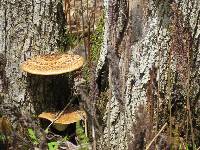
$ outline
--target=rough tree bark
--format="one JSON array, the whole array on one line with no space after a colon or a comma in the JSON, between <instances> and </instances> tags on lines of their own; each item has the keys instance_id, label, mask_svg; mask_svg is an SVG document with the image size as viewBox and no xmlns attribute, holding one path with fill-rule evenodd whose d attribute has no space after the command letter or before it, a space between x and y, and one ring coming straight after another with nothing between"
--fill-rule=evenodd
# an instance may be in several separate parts
<instances>
[{"instance_id":1,"label":"rough tree bark","mask_svg":"<svg viewBox=\"0 0 200 150\"><path fill-rule=\"evenodd\" d=\"M169 28L174 21L186 28L186 23L189 27L189 32L185 33L191 33L193 41L192 46L192 78L191 83L195 86L191 99L199 104L198 94L199 92L199 65L200 61L199 38L200 33L199 22L200 7L199 0L169 0L165 1L149 0L104 0L105 10L105 24L104 43L97 68L97 72L101 69L107 58L110 67L110 76L111 96L110 103L107 104L107 110L104 119L109 120L106 125L102 139L104 145L109 145L109 149L127 149L128 145L127 137L131 131L132 125L135 120L135 111L138 105L147 102L147 86L151 76L150 71L156 68L158 74L156 80L160 82L160 91L165 91L166 85L166 75L168 56L168 52L173 42L173 33ZM13 116L10 118L15 118L19 112L23 114L30 114L36 111L37 107L34 107L33 102L34 97L28 92L27 75L21 72L19 66L21 62L33 55L56 50L57 47L63 47L62 38L64 33L63 22L63 14L61 1L53 0L34 0L30 1L22 0L1 0L0 3L0 105L0 112L7 116ZM175 13L177 8L179 13L183 20L173 19ZM161 92L160 102L163 103L168 100L168 97L161 97L167 92ZM197 108L192 113L198 116L197 112L200 106L196 104ZM177 65L174 57L172 70ZM177 6L173 9L172 5L173 1ZM196 129L197 134L200 132Z\"/></svg>"},{"instance_id":2,"label":"rough tree bark","mask_svg":"<svg viewBox=\"0 0 200 150\"><path fill-rule=\"evenodd\" d=\"M105 61L108 58L110 69L110 86L112 95L110 101L107 105L107 111L104 118L107 122L102 139L104 146L109 146L109 149L128 149L127 143L132 142L126 137L136 133L131 133L132 126L135 121L135 112L140 104L147 104L154 99L154 103L159 101L160 104L167 104L169 100L166 90L167 82L167 76L166 71L169 66L168 62L169 58L169 50L172 49L173 53L172 69L173 73L178 72L180 80L182 80L180 69L174 69L179 66L187 63L183 61L180 64L180 59L183 60L187 55L187 46L180 51L180 47L176 49L177 46L183 44L183 37L178 43L175 35L186 37L184 31L173 31L170 29L178 24L184 28L186 31L189 26L189 33L192 37L193 41L189 47L193 49L188 53L193 53L195 59L191 60L194 65L189 65L194 78L191 82L191 88L195 94L190 97L190 102L195 101L199 104L199 86L194 88L194 86L199 85L198 76L199 78L199 55L200 57L199 38L200 34L199 21L200 5L198 0L188 1L183 0L179 1L145 1L133 0L129 1L119 0L104 0L105 9L105 22L104 43L99 61L99 69ZM147 89L150 89L149 94L153 88L154 90L154 94L157 98L150 98ZM149 115L145 117L154 119L156 117ZM173 46L173 40L179 44ZM195 116L198 111L193 111L193 116ZM155 80L156 85L153 85L152 80ZM176 16L180 19L177 24ZM197 128L193 130L200 132ZM187 99L182 99L183 103ZM195 105L198 109L199 109L199 105ZM177 98L172 96L173 100ZM176 11L174 10L174 6L176 7ZM179 52L179 56L175 55ZM175 91L171 91L175 95ZM130 139L134 140L134 136ZM148 110L150 108L144 108ZM175 114L171 114L176 116L178 118Z\"/></svg>"},{"instance_id":3,"label":"rough tree bark","mask_svg":"<svg viewBox=\"0 0 200 150\"><path fill-rule=\"evenodd\" d=\"M0 3L0 63L1 65L0 74L1 110L0 110L3 115L10 116L11 118L15 118L17 114L30 114L35 112L35 108L33 106L33 101L38 101L39 97L34 97L35 99L31 98L31 94L27 87L31 87L29 80L26 73L22 73L20 69L20 63L32 56L39 54L57 50L57 47L62 47L62 39L64 32L64 25L65 23L63 9L62 5L62 1L54 0L33 0L29 1L21 0L1 0ZM45 80L40 78L37 83L40 83ZM39 90L43 90L38 85ZM45 95L40 95L44 99Z\"/></svg>"}]
</instances>

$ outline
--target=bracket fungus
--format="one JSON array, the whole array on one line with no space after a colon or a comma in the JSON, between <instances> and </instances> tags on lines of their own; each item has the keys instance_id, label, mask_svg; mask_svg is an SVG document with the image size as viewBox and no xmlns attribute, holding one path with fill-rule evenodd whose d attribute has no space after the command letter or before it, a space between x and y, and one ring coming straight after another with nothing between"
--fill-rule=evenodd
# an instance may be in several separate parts
<instances>
[{"instance_id":1,"label":"bracket fungus","mask_svg":"<svg viewBox=\"0 0 200 150\"><path fill-rule=\"evenodd\" d=\"M84 62L84 58L82 56L71 53L52 53L54 54L49 54L39 55L31 58L21 64L21 69L26 72L33 74L40 75L56 75L74 71L78 69L83 66ZM83 111L78 110L74 111L67 111L69 112L62 114L59 118L55 118L57 117L55 113L48 112L44 112L37 117L41 118L46 119L52 122L55 128L60 131L64 131L66 128L68 124L74 123L80 120L86 120L86 113Z\"/></svg>"},{"instance_id":2,"label":"bracket fungus","mask_svg":"<svg viewBox=\"0 0 200 150\"><path fill-rule=\"evenodd\" d=\"M67 125L77 122L81 120L86 120L86 115L85 111L82 111L79 110L75 111L67 112L63 114L58 118L57 117L56 113L48 112L44 112L39 115L38 118L46 119L52 122L54 122L53 124L55 128L59 131L64 131L67 127Z\"/></svg>"},{"instance_id":3,"label":"bracket fungus","mask_svg":"<svg viewBox=\"0 0 200 150\"><path fill-rule=\"evenodd\" d=\"M69 53L63 54L59 53L55 53L53 54L48 54L36 56L30 59L29 59L21 64L21 68L22 70L32 74L43 75L54 75L61 74L73 71L78 69L82 66L84 62L84 58L81 56Z\"/></svg>"}]
</instances>

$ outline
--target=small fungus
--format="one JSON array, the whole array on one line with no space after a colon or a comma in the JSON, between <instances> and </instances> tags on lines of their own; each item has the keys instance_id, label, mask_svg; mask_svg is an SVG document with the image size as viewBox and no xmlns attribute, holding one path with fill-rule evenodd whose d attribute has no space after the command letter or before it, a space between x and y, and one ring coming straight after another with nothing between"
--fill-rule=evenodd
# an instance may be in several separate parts
<instances>
[{"instance_id":1,"label":"small fungus","mask_svg":"<svg viewBox=\"0 0 200 150\"><path fill-rule=\"evenodd\" d=\"M63 114L56 120L56 113L49 112L45 112L41 113L38 117L44 119L46 119L52 122L54 122L54 127L59 131L64 131L67 127L67 125L77 122L81 120L85 120L86 118L86 113L83 111L78 110L76 111L67 112Z\"/></svg>"}]
</instances>

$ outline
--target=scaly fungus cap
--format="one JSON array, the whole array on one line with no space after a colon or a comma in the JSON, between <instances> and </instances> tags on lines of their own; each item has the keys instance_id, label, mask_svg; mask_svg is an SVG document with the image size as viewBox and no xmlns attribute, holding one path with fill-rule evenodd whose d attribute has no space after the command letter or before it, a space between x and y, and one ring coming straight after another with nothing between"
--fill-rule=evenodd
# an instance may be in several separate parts
<instances>
[{"instance_id":1,"label":"scaly fungus cap","mask_svg":"<svg viewBox=\"0 0 200 150\"><path fill-rule=\"evenodd\" d=\"M22 70L32 74L43 75L55 75L73 71L78 69L83 66L84 60L82 56L81 58L81 56L69 53L67 54L58 54L54 53L56 54L50 54L40 55L32 58L26 61L21 64L21 68Z\"/></svg>"}]
</instances>

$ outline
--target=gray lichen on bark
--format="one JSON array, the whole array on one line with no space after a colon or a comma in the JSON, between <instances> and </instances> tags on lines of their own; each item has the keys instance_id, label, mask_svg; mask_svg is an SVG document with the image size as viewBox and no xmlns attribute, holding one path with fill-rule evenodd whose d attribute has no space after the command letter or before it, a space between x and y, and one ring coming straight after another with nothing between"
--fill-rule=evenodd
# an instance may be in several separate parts
<instances>
[{"instance_id":1,"label":"gray lichen on bark","mask_svg":"<svg viewBox=\"0 0 200 150\"><path fill-rule=\"evenodd\" d=\"M126 134L130 134L132 125L135 120L135 112L139 104L145 104L147 100L146 89L147 82L150 80L149 73L150 75L150 70L154 67L158 69L159 67L159 75L157 75L157 82L159 79L160 85L160 89L161 91L165 89L167 77L166 71L167 67L168 56L168 52L170 48L170 38L171 34L169 29L171 13L166 11L170 8L164 8L167 10L163 13L162 7L171 7L171 5L166 4L161 6L160 8L156 8L153 1L149 1L148 6L148 10L151 10L151 15L147 19L145 23L143 19L143 11L138 10L140 6L138 1L132 1L133 8L131 17L129 21L133 26L132 30L134 30L132 34L131 58L130 63L128 69L127 77L123 100L125 103L125 112L126 116L120 112L118 99L117 101L116 97L116 93L112 90L113 95L111 99L111 105L107 104L107 110L110 110L110 122L111 126L107 123L102 139L106 145L110 139L111 149L122 149L126 148L127 139ZM189 4L185 1L181 1L179 6L180 11L183 13L186 22L188 11L190 15L188 25L192 27L193 34L196 27L199 10L199 4L198 0L194 1L190 1ZM119 61L119 67L123 71L124 57L121 57ZM197 54L197 58L196 65L199 66L199 47L196 47ZM198 42L199 36L199 27L198 27L194 41ZM174 72L175 70L176 60L173 59L172 64L172 68ZM107 120L108 118L108 111L106 111L104 119ZM107 37L111 34L110 30L109 33L105 32L105 37ZM198 93L199 88L195 89L195 93ZM104 47L108 46L108 43L104 43ZM163 99L159 99L161 103L164 102ZM108 133L108 131L110 127L110 138ZM111 1L110 3L114 4L116 2ZM108 1L104 1L106 5ZM158 56L160 51L160 57ZM108 53L110 49L108 48ZM113 57L113 58L115 62L115 58ZM103 53L106 55L107 53ZM127 124L127 128L125 127Z\"/></svg>"}]
</instances>

